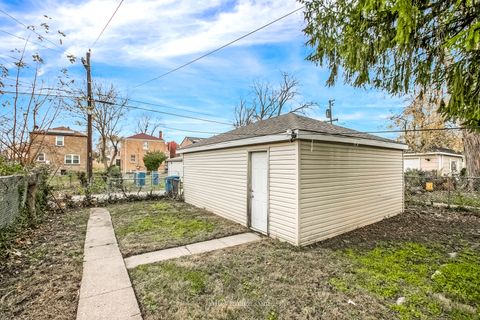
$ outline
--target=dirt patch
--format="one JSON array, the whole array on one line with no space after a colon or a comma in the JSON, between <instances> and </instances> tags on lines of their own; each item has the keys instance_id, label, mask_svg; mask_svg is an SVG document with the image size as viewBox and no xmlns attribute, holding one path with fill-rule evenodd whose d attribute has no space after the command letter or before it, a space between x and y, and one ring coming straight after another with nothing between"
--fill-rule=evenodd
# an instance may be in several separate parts
<instances>
[{"instance_id":1,"label":"dirt patch","mask_svg":"<svg viewBox=\"0 0 480 320\"><path fill-rule=\"evenodd\" d=\"M379 222L353 231L324 241L318 244L311 246L333 249L357 248L358 249L370 249L384 242L414 242L427 244L434 243L454 251L462 248L462 244L466 242L475 248L478 248L480 244L480 216L473 212L426 206L410 206L404 213Z\"/></svg>"},{"instance_id":2,"label":"dirt patch","mask_svg":"<svg viewBox=\"0 0 480 320\"><path fill-rule=\"evenodd\" d=\"M248 231L248 229L236 223L230 221L212 213L185 203L166 200L135 202L108 207L122 254L126 257L137 254L213 239Z\"/></svg>"},{"instance_id":3,"label":"dirt patch","mask_svg":"<svg viewBox=\"0 0 480 320\"><path fill-rule=\"evenodd\" d=\"M309 247L299 248L269 239L261 242L139 267L129 271L145 319L321 319L356 319L360 318L387 319L399 318L405 314L409 316L434 314L441 318L453 315L449 309L457 301L471 305L478 293L474 286L444 291L445 287L453 288L449 274L455 277L456 284L476 276L477 270L472 273L456 271L471 267L475 263L467 264L464 255L473 251L478 256L478 233L480 226L480 218L470 214L430 208L413 208L406 213ZM452 300L449 307L429 296L429 288L434 288ZM407 290L417 291L422 290L418 295L408 296L404 305L396 308L396 300ZM437 266L445 279L430 279ZM450 260L448 253L458 249L458 259ZM469 295L462 299L457 293L466 288ZM387 261L390 265L376 265L377 258ZM398 287L398 291L388 295L382 293ZM410 307L417 309L402 313L402 309ZM384 279L377 277L383 273L388 277ZM386 273L390 269L399 272ZM469 315L466 311L458 316ZM365 272L371 269L376 272Z\"/></svg>"},{"instance_id":4,"label":"dirt patch","mask_svg":"<svg viewBox=\"0 0 480 320\"><path fill-rule=\"evenodd\" d=\"M24 230L18 233L7 246L3 246L0 253L2 260L0 266L0 319L74 319L76 315L77 302L82 273L83 249L88 213L87 209L63 214L49 214L44 222L34 228Z\"/></svg>"}]
</instances>

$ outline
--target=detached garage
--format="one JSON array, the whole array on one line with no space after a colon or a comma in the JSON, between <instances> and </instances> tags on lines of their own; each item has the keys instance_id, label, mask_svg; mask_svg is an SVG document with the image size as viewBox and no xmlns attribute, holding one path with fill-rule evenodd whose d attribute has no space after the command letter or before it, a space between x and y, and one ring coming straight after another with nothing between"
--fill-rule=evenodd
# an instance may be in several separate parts
<instances>
[{"instance_id":1,"label":"detached garage","mask_svg":"<svg viewBox=\"0 0 480 320\"><path fill-rule=\"evenodd\" d=\"M183 155L184 185L184 194L186 202L206 209L265 234L298 245L307 245L401 213L403 209L403 152L405 145L384 138L362 133L309 118L290 113L242 127L207 139L176 151Z\"/></svg>"}]
</instances>

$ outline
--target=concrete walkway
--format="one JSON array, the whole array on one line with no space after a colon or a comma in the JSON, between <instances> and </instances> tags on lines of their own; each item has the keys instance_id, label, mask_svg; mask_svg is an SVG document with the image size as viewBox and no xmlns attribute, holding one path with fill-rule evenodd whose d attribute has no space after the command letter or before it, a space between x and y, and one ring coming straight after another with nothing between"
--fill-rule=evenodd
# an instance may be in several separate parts
<instances>
[{"instance_id":1,"label":"concrete walkway","mask_svg":"<svg viewBox=\"0 0 480 320\"><path fill-rule=\"evenodd\" d=\"M140 265L152 263L190 255L202 253L217 250L261 240L261 237L254 233L245 233L236 235L210 240L187 245L173 248L156 251L129 257L125 259L125 264L128 269L134 268Z\"/></svg>"},{"instance_id":2,"label":"concrete walkway","mask_svg":"<svg viewBox=\"0 0 480 320\"><path fill-rule=\"evenodd\" d=\"M77 313L77 320L108 320L122 320L127 319L138 320L142 319L140 311L122 256L118 247L111 220L108 210L99 208L93 208L89 218L86 235L84 253L83 275L81 285L79 303Z\"/></svg>"}]
</instances>

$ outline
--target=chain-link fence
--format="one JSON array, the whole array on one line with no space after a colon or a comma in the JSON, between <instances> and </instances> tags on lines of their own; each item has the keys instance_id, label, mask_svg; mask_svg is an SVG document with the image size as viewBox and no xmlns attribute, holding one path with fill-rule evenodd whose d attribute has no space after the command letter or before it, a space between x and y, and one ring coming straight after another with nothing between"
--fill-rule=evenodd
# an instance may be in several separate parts
<instances>
[{"instance_id":1,"label":"chain-link fence","mask_svg":"<svg viewBox=\"0 0 480 320\"><path fill-rule=\"evenodd\" d=\"M452 207L480 208L480 177L469 177L457 175L451 176L437 176L422 172L417 173L405 173L405 200L407 204L425 204L430 205L434 204Z\"/></svg>"},{"instance_id":2,"label":"chain-link fence","mask_svg":"<svg viewBox=\"0 0 480 320\"><path fill-rule=\"evenodd\" d=\"M165 175L158 172L140 172L136 173L131 173L111 175L104 173L93 173L92 182L88 184L84 173L70 173L66 175L56 175L50 177L49 185L56 194L75 196L82 196L88 193L92 195L114 196L119 197L126 195L137 194L145 192L163 192L165 185Z\"/></svg>"},{"instance_id":3,"label":"chain-link fence","mask_svg":"<svg viewBox=\"0 0 480 320\"><path fill-rule=\"evenodd\" d=\"M26 197L27 181L25 175L13 175L11 176L0 176L0 229L13 223L20 214L22 209L25 205L26 201Z\"/></svg>"}]
</instances>

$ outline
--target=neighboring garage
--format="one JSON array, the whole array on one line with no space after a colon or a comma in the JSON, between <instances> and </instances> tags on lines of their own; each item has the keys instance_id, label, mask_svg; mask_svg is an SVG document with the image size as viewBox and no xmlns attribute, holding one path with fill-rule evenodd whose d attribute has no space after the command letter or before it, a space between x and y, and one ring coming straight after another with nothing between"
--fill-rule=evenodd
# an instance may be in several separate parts
<instances>
[{"instance_id":1,"label":"neighboring garage","mask_svg":"<svg viewBox=\"0 0 480 320\"><path fill-rule=\"evenodd\" d=\"M290 113L242 127L207 139L176 151L183 155L184 189L185 201L247 226L262 233L298 245L307 245L403 212L403 151L407 146L393 141Z\"/></svg>"},{"instance_id":2,"label":"neighboring garage","mask_svg":"<svg viewBox=\"0 0 480 320\"><path fill-rule=\"evenodd\" d=\"M168 173L168 176L178 176L182 178L183 176L183 167L182 158L180 157L176 157L174 158L173 158L166 160Z\"/></svg>"}]
</instances>

